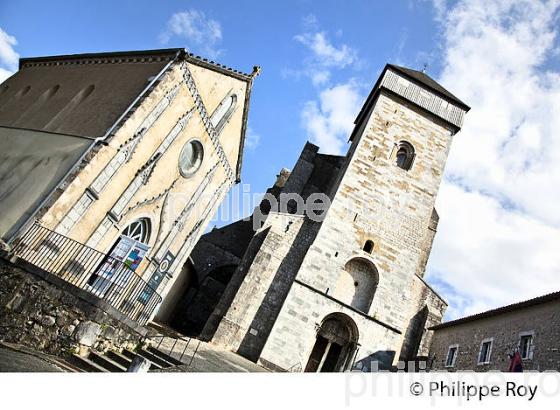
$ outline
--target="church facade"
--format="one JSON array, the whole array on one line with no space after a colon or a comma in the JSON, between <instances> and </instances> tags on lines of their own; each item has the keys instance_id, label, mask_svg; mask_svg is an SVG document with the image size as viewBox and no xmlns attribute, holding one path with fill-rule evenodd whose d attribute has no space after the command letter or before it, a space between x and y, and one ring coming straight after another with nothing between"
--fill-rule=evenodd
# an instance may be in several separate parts
<instances>
[{"instance_id":1,"label":"church facade","mask_svg":"<svg viewBox=\"0 0 560 410\"><path fill-rule=\"evenodd\" d=\"M0 214L0 236L4 247L20 258L104 300L134 321L144 324L151 319L171 288L182 279L183 265L216 209L232 185L239 182L251 87L258 70L245 74L188 53L183 49L158 50L72 55L21 59L19 70L2 84L0 90Z\"/></svg>"},{"instance_id":2,"label":"church facade","mask_svg":"<svg viewBox=\"0 0 560 410\"><path fill-rule=\"evenodd\" d=\"M252 217L212 231L203 236L193 250L188 265L190 279L175 307L160 318L180 331L233 351L272 370L285 371L329 372L353 369L368 371L375 368L390 369L400 361L415 361L427 357L433 331L428 330L441 322L447 303L422 279L439 220L434 204L453 137L460 129L468 107L424 73L387 64L357 117L348 152L343 156L320 154L317 146L307 143L292 171L282 170L276 182ZM319 219L301 211L299 202L315 203L319 198L328 203L328 209L319 212ZM276 199L281 205L283 197L286 207L275 207Z\"/></svg>"}]
</instances>

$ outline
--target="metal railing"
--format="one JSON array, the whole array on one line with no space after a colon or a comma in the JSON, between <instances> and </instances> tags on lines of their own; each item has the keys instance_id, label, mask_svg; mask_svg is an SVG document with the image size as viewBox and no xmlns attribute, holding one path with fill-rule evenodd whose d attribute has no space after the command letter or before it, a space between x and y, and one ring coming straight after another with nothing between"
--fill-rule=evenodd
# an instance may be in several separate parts
<instances>
[{"instance_id":1,"label":"metal railing","mask_svg":"<svg viewBox=\"0 0 560 410\"><path fill-rule=\"evenodd\" d=\"M20 258L96 296L105 301L124 315L142 325L146 324L154 310L162 300L161 296L144 280L123 262L74 240L35 223L18 241L13 250L14 254Z\"/></svg>"},{"instance_id":2,"label":"metal railing","mask_svg":"<svg viewBox=\"0 0 560 410\"><path fill-rule=\"evenodd\" d=\"M202 341L194 339L193 345L191 345L192 338L186 337L173 337L162 335L156 335L147 337L153 343L152 345L155 349L160 351L170 357L177 360L182 363L187 365L187 369L191 366L200 346L201 342ZM194 346L192 353L187 352L190 344L192 348ZM169 343L164 343L165 339L169 339Z\"/></svg>"}]
</instances>

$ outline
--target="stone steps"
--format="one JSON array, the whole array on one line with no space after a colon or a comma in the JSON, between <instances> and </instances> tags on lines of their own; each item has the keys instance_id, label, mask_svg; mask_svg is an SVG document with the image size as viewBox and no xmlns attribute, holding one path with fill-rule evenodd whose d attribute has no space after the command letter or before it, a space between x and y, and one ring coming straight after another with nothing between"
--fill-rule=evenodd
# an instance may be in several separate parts
<instances>
[{"instance_id":1,"label":"stone steps","mask_svg":"<svg viewBox=\"0 0 560 410\"><path fill-rule=\"evenodd\" d=\"M133 352L129 350L123 350L123 354L124 354L132 359L136 354L144 358L157 365L161 368L166 368L171 367L175 365L174 363L165 359L162 354L153 353L143 348L140 348Z\"/></svg>"},{"instance_id":2,"label":"stone steps","mask_svg":"<svg viewBox=\"0 0 560 410\"><path fill-rule=\"evenodd\" d=\"M148 357L147 357L139 352L132 351L127 349L124 349L121 354L123 356L128 360L130 361L129 365L130 364L135 356L139 356L143 357L152 363L151 364L150 370L158 370L163 368L164 367L169 367L167 363L165 366L163 366L155 362Z\"/></svg>"},{"instance_id":3,"label":"stone steps","mask_svg":"<svg viewBox=\"0 0 560 410\"><path fill-rule=\"evenodd\" d=\"M110 372L126 372L128 366L124 366L111 359L107 354L100 354L94 351L90 351L89 356L88 354L88 359Z\"/></svg>"},{"instance_id":4,"label":"stone steps","mask_svg":"<svg viewBox=\"0 0 560 410\"><path fill-rule=\"evenodd\" d=\"M88 358L80 356L76 354L74 354L70 357L69 361L80 369L81 371L91 373L98 373L109 372L109 370L105 369L103 366L99 365Z\"/></svg>"},{"instance_id":5,"label":"stone steps","mask_svg":"<svg viewBox=\"0 0 560 410\"><path fill-rule=\"evenodd\" d=\"M107 357L117 363L126 368L128 368L132 362L132 359L118 352L112 351L107 351L106 353Z\"/></svg>"},{"instance_id":6,"label":"stone steps","mask_svg":"<svg viewBox=\"0 0 560 410\"><path fill-rule=\"evenodd\" d=\"M149 345L144 347L140 347L135 350L124 349L120 352L113 351L109 351L102 353L90 350L85 357L74 354L71 359L70 363L76 367L77 371L90 372L126 372L135 358L140 357L147 360L150 364L150 371L159 370L177 366L185 363L186 359L193 356L196 350L193 351L194 345L190 346L190 340L161 335L158 346Z\"/></svg>"}]
</instances>

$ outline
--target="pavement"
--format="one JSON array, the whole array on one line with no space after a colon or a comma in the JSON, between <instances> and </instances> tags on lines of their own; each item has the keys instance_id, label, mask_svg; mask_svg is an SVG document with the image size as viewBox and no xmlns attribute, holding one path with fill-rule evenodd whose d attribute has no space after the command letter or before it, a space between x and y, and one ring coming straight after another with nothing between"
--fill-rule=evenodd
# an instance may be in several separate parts
<instances>
[{"instance_id":1,"label":"pavement","mask_svg":"<svg viewBox=\"0 0 560 410\"><path fill-rule=\"evenodd\" d=\"M152 322L149 327L156 332L159 336L163 335L167 336L160 342L156 337L155 341L159 343L158 347L165 353L170 354L174 357L182 360L184 364L159 370L157 372L267 372L270 371L257 364L231 351L219 347L211 343L203 342L192 338L189 342L187 337L164 325Z\"/></svg>"},{"instance_id":2,"label":"pavement","mask_svg":"<svg viewBox=\"0 0 560 410\"><path fill-rule=\"evenodd\" d=\"M157 372L249 372L269 372L266 369L252 362L233 352L220 349L211 344L201 342L199 347L191 362L188 356L185 361L188 363L160 370Z\"/></svg>"},{"instance_id":3,"label":"pavement","mask_svg":"<svg viewBox=\"0 0 560 410\"><path fill-rule=\"evenodd\" d=\"M0 346L0 372L65 372L67 370L57 363L56 359L48 355L46 355L23 348L9 345L2 343Z\"/></svg>"}]
</instances>

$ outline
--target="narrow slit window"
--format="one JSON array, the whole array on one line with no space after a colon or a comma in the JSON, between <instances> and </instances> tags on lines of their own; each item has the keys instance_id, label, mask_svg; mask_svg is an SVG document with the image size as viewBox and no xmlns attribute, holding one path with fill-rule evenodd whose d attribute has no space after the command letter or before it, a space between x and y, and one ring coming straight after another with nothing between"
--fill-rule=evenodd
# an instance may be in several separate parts
<instances>
[{"instance_id":1,"label":"narrow slit window","mask_svg":"<svg viewBox=\"0 0 560 410\"><path fill-rule=\"evenodd\" d=\"M225 125L232 115L236 105L237 101L237 94L229 94L222 101L215 110L211 116L211 123L218 134L221 132Z\"/></svg>"}]
</instances>

